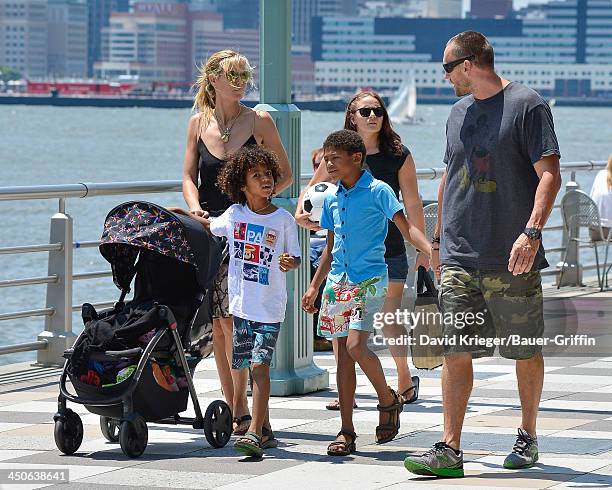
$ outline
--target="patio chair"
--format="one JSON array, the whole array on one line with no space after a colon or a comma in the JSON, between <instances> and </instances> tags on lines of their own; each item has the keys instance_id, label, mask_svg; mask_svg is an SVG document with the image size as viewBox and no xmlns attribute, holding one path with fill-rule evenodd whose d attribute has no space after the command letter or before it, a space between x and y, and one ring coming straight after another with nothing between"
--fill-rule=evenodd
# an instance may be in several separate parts
<instances>
[{"instance_id":1,"label":"patio chair","mask_svg":"<svg viewBox=\"0 0 612 490\"><path fill-rule=\"evenodd\" d=\"M610 268L608 265L608 252L610 243L612 240L612 230L606 238L603 232L599 211L597 205L585 192L578 190L570 190L563 197L560 204L563 221L568 238L568 243L565 249L561 270L557 287L559 288L561 284L566 265L567 257L571 242L576 242L577 246L585 245L594 247L598 282L601 291L608 286L607 274ZM604 239L600 241L594 241L590 237L584 238L580 238L580 228L587 228L587 235L589 228L599 230L601 235ZM603 268L600 271L598 245L605 245Z\"/></svg>"},{"instance_id":2,"label":"patio chair","mask_svg":"<svg viewBox=\"0 0 612 490\"><path fill-rule=\"evenodd\" d=\"M425 223L425 235L430 242L433 238L433 236L437 219L438 207L438 203L432 203L427 205L423 208Z\"/></svg>"}]
</instances>

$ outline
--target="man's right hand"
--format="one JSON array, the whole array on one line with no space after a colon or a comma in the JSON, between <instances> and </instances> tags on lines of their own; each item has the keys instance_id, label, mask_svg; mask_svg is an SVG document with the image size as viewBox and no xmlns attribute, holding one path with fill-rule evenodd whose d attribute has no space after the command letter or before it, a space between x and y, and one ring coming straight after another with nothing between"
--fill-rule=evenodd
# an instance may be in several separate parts
<instances>
[{"instance_id":1,"label":"man's right hand","mask_svg":"<svg viewBox=\"0 0 612 490\"><path fill-rule=\"evenodd\" d=\"M311 286L310 286L304 294L302 298L302 308L305 312L313 314L318 311L314 304L318 294L318 290Z\"/></svg>"},{"instance_id":2,"label":"man's right hand","mask_svg":"<svg viewBox=\"0 0 612 490\"><path fill-rule=\"evenodd\" d=\"M312 221L309 219L310 213L303 211L296 211L295 218L297 224L302 227L312 231L318 231L322 229L317 223Z\"/></svg>"}]
</instances>

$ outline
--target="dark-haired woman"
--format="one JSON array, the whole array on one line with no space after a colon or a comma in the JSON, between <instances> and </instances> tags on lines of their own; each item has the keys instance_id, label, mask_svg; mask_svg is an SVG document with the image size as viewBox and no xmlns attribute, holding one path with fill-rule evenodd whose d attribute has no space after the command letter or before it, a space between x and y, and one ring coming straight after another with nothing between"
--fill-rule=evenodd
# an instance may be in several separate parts
<instances>
[{"instance_id":1,"label":"dark-haired woman","mask_svg":"<svg viewBox=\"0 0 612 490\"><path fill-rule=\"evenodd\" d=\"M277 154L281 173L273 191L277 194L292 183L292 174L287 157L274 122L267 112L250 109L240 103L252 78L252 69L246 57L232 50L224 50L212 54L201 67L196 84L197 91L194 104L195 113L189 121L183 175L183 195L191 213L204 218L219 216L233 203L216 185L219 173L229 156L245 145L262 145ZM213 299L213 342L214 356L224 396L234 415L235 433L241 435L247 431L251 420L248 409L246 391L248 376L247 370L231 370L233 325L228 306L227 275L228 263L222 265L215 280Z\"/></svg>"},{"instance_id":2,"label":"dark-haired woman","mask_svg":"<svg viewBox=\"0 0 612 490\"><path fill-rule=\"evenodd\" d=\"M422 204L418 190L415 165L410 151L403 145L399 136L392 128L384 102L376 92L366 91L355 95L347 105L344 128L358 132L364 141L367 151L366 164L374 177L390 185L398 198L401 193L406 212L420 230L424 232L424 218ZM391 221L385 243L386 248L385 259L388 267L389 285L384 307L384 313L395 313L401 306L404 285L408 272L408 265L403 237L395 225ZM405 403L413 403L418 397L419 377L411 377L407 361L408 355L407 345L394 345L402 342L390 342L388 346L396 364L398 375L398 390ZM383 331L385 338L405 339L406 331L403 325L394 322L385 323ZM308 213L304 212L300 195L295 216L298 224L309 229L318 229L317 225L308 219ZM317 169L307 186L330 179L323 163ZM429 263L426 257L418 254L415 266L423 265L429 268ZM339 410L339 404L337 400L326 406L331 410Z\"/></svg>"}]
</instances>

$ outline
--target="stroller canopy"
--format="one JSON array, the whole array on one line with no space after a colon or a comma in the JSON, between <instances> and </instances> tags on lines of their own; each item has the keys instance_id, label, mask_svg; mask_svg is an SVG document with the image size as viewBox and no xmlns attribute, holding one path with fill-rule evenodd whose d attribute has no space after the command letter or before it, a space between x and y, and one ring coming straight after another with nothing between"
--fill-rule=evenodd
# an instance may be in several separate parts
<instances>
[{"instance_id":1,"label":"stroller canopy","mask_svg":"<svg viewBox=\"0 0 612 490\"><path fill-rule=\"evenodd\" d=\"M221 243L213 236L197 221L187 216L171 212L158 205L140 201L132 201L118 205L109 212L105 220L104 230L99 249L103 257L111 264L114 282L119 289L127 291L136 272L136 260L141 250L152 251L195 267L197 283L204 292L209 288L221 262Z\"/></svg>"}]
</instances>

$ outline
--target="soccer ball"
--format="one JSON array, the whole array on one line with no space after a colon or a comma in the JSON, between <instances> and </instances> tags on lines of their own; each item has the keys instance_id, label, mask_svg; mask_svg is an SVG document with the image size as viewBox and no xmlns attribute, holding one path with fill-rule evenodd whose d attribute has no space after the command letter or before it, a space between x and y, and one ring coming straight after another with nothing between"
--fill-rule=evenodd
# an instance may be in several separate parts
<instances>
[{"instance_id":1,"label":"soccer ball","mask_svg":"<svg viewBox=\"0 0 612 490\"><path fill-rule=\"evenodd\" d=\"M305 211L310 213L309 220L315 222L320 222L324 202L327 195L332 195L336 193L337 187L335 184L327 182L320 182L309 187L304 194L303 205Z\"/></svg>"}]
</instances>

